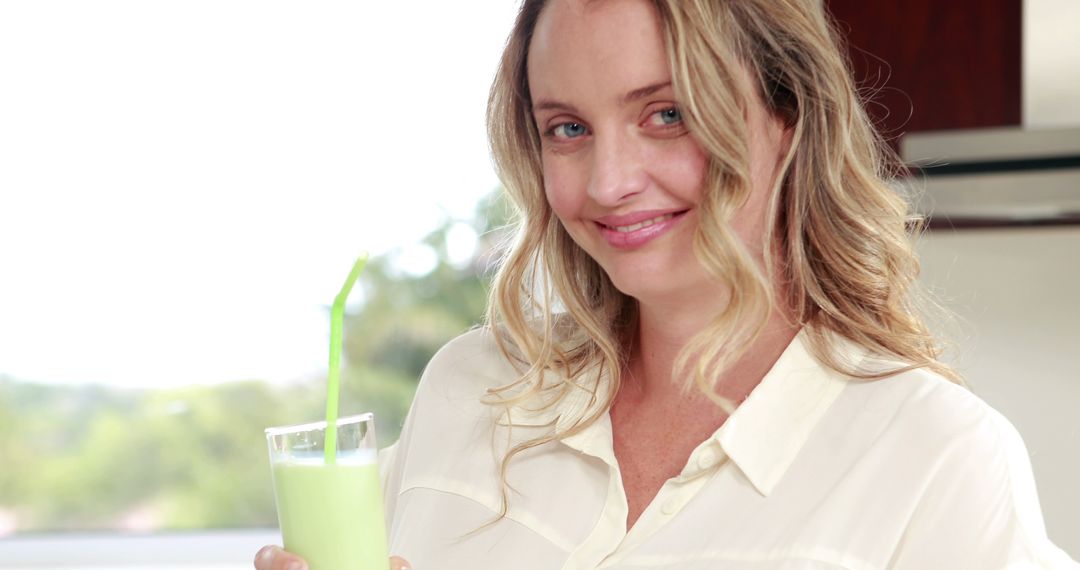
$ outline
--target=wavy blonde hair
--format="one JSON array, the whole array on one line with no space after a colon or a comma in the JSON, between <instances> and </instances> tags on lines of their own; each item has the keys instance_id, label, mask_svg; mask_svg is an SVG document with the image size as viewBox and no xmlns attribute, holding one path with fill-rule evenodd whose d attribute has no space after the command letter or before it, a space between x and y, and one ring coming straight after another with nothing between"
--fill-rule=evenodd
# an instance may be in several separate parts
<instances>
[{"instance_id":1,"label":"wavy blonde hair","mask_svg":"<svg viewBox=\"0 0 1080 570\"><path fill-rule=\"evenodd\" d=\"M731 297L725 309L681 351L675 371L730 413L735 404L717 395L710 383L754 342L777 303L785 303L806 332L811 353L823 364L853 379L874 379L924 367L960 383L959 377L939 360L939 346L919 316L915 283L919 268L910 234L921 224L910 215L908 203L889 183L899 172L899 163L871 124L852 78L840 38L818 0L654 0L667 48L674 89L687 128L709 160L694 243L695 256L708 271L730 285ZM491 88L487 118L490 141L498 174L518 211L517 233L493 282L487 319L503 353L519 367L516 381L489 391L489 403L538 409L555 406L571 391L584 390L592 403L564 429L511 446L502 459L503 517L508 512L506 466L519 452L581 432L607 412L618 389L636 319L636 302L616 289L599 265L574 243L548 205L544 193L539 134L533 118L526 65L531 36L547 0L524 0ZM793 130L791 146L771 197L767 219L764 267L759 267L728 224L751 191L745 108L755 95ZM843 359L835 344L842 338L899 365L871 372ZM746 69L756 84L757 94L740 91Z\"/></svg>"}]
</instances>

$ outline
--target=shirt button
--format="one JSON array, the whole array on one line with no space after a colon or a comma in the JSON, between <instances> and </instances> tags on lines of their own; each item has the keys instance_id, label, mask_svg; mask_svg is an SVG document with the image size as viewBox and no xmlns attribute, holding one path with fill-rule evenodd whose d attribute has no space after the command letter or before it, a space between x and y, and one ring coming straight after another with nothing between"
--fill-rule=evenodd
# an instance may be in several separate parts
<instances>
[{"instance_id":1,"label":"shirt button","mask_svg":"<svg viewBox=\"0 0 1080 570\"><path fill-rule=\"evenodd\" d=\"M716 465L718 458L717 452L713 449L710 448L703 451L699 456L697 460L697 464L700 469L708 469Z\"/></svg>"},{"instance_id":2,"label":"shirt button","mask_svg":"<svg viewBox=\"0 0 1080 570\"><path fill-rule=\"evenodd\" d=\"M677 497L671 497L664 502L661 509L663 514L668 515L672 515L680 509L682 505L682 501Z\"/></svg>"}]
</instances>

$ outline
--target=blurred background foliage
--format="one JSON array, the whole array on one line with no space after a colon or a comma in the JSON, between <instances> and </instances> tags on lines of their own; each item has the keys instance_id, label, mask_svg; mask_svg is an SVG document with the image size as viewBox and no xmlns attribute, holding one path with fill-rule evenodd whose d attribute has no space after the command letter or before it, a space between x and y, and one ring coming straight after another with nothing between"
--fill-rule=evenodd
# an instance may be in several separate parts
<instances>
[{"instance_id":1,"label":"blurred background foliage","mask_svg":"<svg viewBox=\"0 0 1080 570\"><path fill-rule=\"evenodd\" d=\"M315 420L325 413L325 377L317 376L286 384L271 384L256 379L169 389L124 389L98 385L44 385L0 376L0 535L31 532L112 530L141 531L277 526L263 428ZM341 413L376 412L380 447L395 442L425 363L443 343L483 321L488 281L504 240L509 210L498 191L479 205L474 220L445 222L426 237L420 247L433 256L433 265L421 274L405 272L398 266L396 253L372 259L361 279L362 303L346 316ZM467 263L448 254L449 236L464 223L479 237Z\"/></svg>"}]
</instances>

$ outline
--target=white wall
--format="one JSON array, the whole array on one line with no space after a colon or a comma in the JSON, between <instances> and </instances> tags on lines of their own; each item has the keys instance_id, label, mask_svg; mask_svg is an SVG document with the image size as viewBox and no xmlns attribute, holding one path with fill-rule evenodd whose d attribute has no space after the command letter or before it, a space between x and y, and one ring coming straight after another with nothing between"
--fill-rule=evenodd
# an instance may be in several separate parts
<instances>
[{"instance_id":1,"label":"white wall","mask_svg":"<svg viewBox=\"0 0 1080 570\"><path fill-rule=\"evenodd\" d=\"M1080 227L1028 228L929 232L920 242L924 281L956 315L959 328L958 351L952 355L952 362L968 380L973 391L1009 418L1022 434L1030 453L1050 538L1073 557L1080 560Z\"/></svg>"},{"instance_id":2,"label":"white wall","mask_svg":"<svg viewBox=\"0 0 1080 570\"><path fill-rule=\"evenodd\" d=\"M1025 0L1023 4L1022 51L1022 122L1025 127L1034 128L1073 126L1080 126L1080 105L1076 104L1080 96L1080 0Z\"/></svg>"}]
</instances>

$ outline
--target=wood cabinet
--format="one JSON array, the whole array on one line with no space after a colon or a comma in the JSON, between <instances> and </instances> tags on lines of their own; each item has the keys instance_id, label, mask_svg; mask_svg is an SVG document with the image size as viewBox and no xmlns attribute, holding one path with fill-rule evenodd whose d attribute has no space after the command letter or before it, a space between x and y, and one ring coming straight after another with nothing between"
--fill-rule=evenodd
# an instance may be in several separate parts
<instances>
[{"instance_id":1,"label":"wood cabinet","mask_svg":"<svg viewBox=\"0 0 1080 570\"><path fill-rule=\"evenodd\" d=\"M907 0L900 2L853 0L827 0L827 5L847 39L856 79L867 93L874 93L869 109L888 138L897 139L905 132L986 127L1017 126L1021 124L1021 0Z\"/></svg>"}]
</instances>

